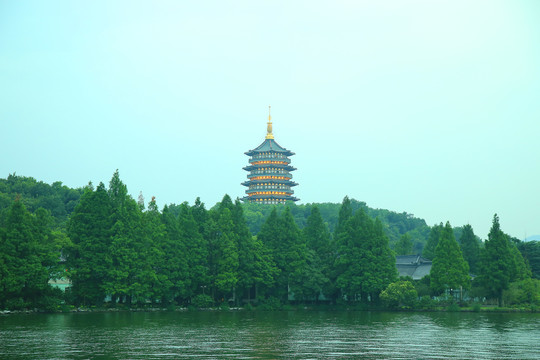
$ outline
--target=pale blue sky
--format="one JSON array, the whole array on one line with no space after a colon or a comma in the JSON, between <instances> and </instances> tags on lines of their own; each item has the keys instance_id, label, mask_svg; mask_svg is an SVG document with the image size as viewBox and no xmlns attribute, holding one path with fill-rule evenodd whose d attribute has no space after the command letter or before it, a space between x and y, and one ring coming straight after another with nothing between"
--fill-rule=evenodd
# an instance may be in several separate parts
<instances>
[{"instance_id":1,"label":"pale blue sky","mask_svg":"<svg viewBox=\"0 0 540 360\"><path fill-rule=\"evenodd\" d=\"M368 1L5 1L0 2L0 178L14 172L48 182L58 181L75 188L90 182L108 182L116 168L134 198L142 191L147 200L156 195L159 204L191 202L198 196L211 208L226 192L234 198L244 195L246 152L263 142L266 131L267 106L271 104L276 142L298 154L292 157L300 202L340 202L345 195L367 202L368 206L412 213L432 224L449 220L454 227L470 223L479 236L486 238L494 212L499 214L503 230L519 238L540 233L540 0Z\"/></svg>"}]
</instances>

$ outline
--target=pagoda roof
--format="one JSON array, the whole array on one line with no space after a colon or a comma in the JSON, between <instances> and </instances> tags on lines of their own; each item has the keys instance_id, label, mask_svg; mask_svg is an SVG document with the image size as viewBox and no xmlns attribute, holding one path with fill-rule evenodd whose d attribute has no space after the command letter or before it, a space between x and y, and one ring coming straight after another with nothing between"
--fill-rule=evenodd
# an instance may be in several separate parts
<instances>
[{"instance_id":1,"label":"pagoda roof","mask_svg":"<svg viewBox=\"0 0 540 360\"><path fill-rule=\"evenodd\" d=\"M273 139L268 138L256 148L252 150L245 152L246 155L250 156L256 153L263 152L276 152L285 154L287 156L291 156L295 154L295 153L289 150L282 147Z\"/></svg>"}]
</instances>

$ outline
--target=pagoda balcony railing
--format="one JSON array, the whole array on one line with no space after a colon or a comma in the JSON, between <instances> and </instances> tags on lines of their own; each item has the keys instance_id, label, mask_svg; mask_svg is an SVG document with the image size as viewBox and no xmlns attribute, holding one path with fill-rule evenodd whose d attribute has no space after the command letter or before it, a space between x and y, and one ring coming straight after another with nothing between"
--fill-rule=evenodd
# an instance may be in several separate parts
<instances>
[{"instance_id":1,"label":"pagoda balcony railing","mask_svg":"<svg viewBox=\"0 0 540 360\"><path fill-rule=\"evenodd\" d=\"M259 173L251 173L246 176L249 178L260 176L275 176L284 177L290 179L292 179L292 175L289 173L268 172L267 172L263 172ZM273 179L269 179L267 180L271 180Z\"/></svg>"},{"instance_id":2,"label":"pagoda balcony railing","mask_svg":"<svg viewBox=\"0 0 540 360\"><path fill-rule=\"evenodd\" d=\"M286 157L282 158L272 157L262 157L260 158L250 157L248 161L250 162L248 163L263 161L278 161L285 162L289 165L291 161L292 160Z\"/></svg>"},{"instance_id":3,"label":"pagoda balcony railing","mask_svg":"<svg viewBox=\"0 0 540 360\"><path fill-rule=\"evenodd\" d=\"M286 195L272 195L262 196L256 195L258 196L247 196L242 198L243 201L254 202L258 203L257 199L260 199L262 203L267 200L275 200L294 201L298 201L299 199L295 197Z\"/></svg>"},{"instance_id":4,"label":"pagoda balcony railing","mask_svg":"<svg viewBox=\"0 0 540 360\"><path fill-rule=\"evenodd\" d=\"M263 191L267 192L269 191L280 192L284 192L288 194L286 195L290 195L294 194L294 190L288 189L269 189L263 188L257 189L253 188L255 189L250 189L246 190L246 194L249 194ZM279 195L277 194L260 194L260 196ZM280 194L280 195L284 196L285 195Z\"/></svg>"},{"instance_id":5,"label":"pagoda balcony railing","mask_svg":"<svg viewBox=\"0 0 540 360\"><path fill-rule=\"evenodd\" d=\"M291 187L296 186L299 184L295 182L290 180L278 179L266 179L252 180L250 179L240 184L246 186L263 184L266 183L270 183L283 185Z\"/></svg>"}]
</instances>

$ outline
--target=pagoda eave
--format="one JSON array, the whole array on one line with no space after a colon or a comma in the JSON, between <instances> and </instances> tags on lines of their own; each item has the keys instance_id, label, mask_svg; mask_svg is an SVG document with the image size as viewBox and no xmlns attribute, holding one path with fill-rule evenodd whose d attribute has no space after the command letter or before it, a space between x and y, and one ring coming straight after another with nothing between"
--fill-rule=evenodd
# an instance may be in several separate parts
<instances>
[{"instance_id":1,"label":"pagoda eave","mask_svg":"<svg viewBox=\"0 0 540 360\"><path fill-rule=\"evenodd\" d=\"M296 168L289 165L277 164L258 164L256 165L249 165L245 167L243 167L243 170L248 171L250 171L258 169L267 169L271 167L282 170L289 171L293 171L297 170Z\"/></svg>"},{"instance_id":2,"label":"pagoda eave","mask_svg":"<svg viewBox=\"0 0 540 360\"><path fill-rule=\"evenodd\" d=\"M246 201L250 202L254 202L261 201L261 202L271 200L276 200L281 201L279 200L291 201L295 202L301 200L297 198L292 196L276 195L269 195L267 196L246 196L241 199L242 201L246 202Z\"/></svg>"}]
</instances>

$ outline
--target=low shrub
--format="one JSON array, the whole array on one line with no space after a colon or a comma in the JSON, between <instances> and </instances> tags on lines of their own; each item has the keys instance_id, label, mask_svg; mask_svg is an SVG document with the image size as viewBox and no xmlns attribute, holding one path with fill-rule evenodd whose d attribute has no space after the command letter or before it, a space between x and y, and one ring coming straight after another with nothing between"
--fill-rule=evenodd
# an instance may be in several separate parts
<instances>
[{"instance_id":1,"label":"low shrub","mask_svg":"<svg viewBox=\"0 0 540 360\"><path fill-rule=\"evenodd\" d=\"M275 310L280 310L282 309L282 305L279 299L274 297L268 297L270 298L263 299L259 301L259 304L257 308L260 310L270 311Z\"/></svg>"},{"instance_id":2,"label":"low shrub","mask_svg":"<svg viewBox=\"0 0 540 360\"><path fill-rule=\"evenodd\" d=\"M200 294L195 296L192 300L192 304L197 308L206 308L210 307L213 303L213 299L208 295L202 294Z\"/></svg>"},{"instance_id":3,"label":"low shrub","mask_svg":"<svg viewBox=\"0 0 540 360\"><path fill-rule=\"evenodd\" d=\"M436 303L430 296L426 295L425 295L421 297L418 303L418 307L421 309L426 310L430 310L435 308L436 307Z\"/></svg>"}]
</instances>

